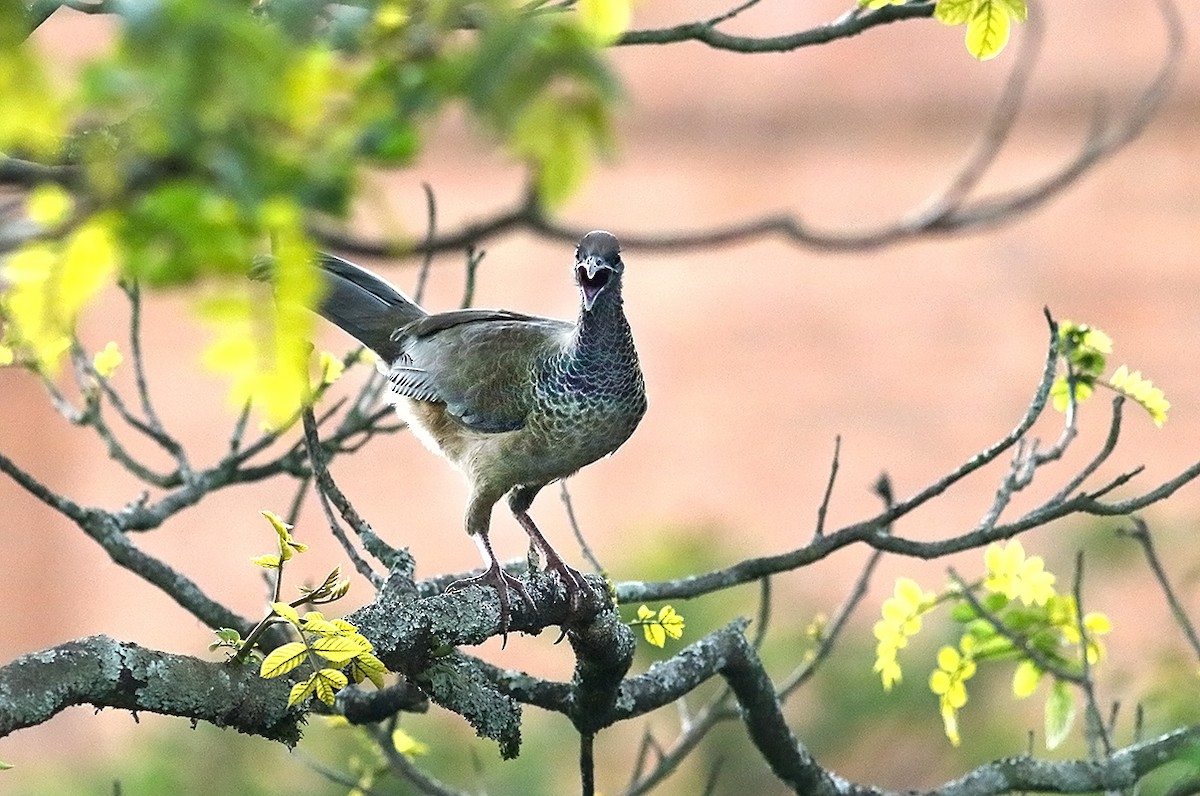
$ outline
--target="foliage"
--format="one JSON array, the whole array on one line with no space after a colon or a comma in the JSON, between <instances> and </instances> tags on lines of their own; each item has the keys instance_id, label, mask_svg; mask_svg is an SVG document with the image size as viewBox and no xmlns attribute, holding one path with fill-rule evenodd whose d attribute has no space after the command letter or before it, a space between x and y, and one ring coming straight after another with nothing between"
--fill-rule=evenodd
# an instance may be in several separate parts
<instances>
[{"instance_id":1,"label":"foliage","mask_svg":"<svg viewBox=\"0 0 1200 796\"><path fill-rule=\"evenodd\" d=\"M1012 21L1022 22L1026 20L1028 13L1026 0L936 0L934 17L948 26L966 25L965 44L969 54L982 61L992 59L1001 53L1009 40ZM871 8L903 4L908 0L859 0L861 6Z\"/></svg>"},{"instance_id":2,"label":"foliage","mask_svg":"<svg viewBox=\"0 0 1200 796\"><path fill-rule=\"evenodd\" d=\"M1080 616L1074 595L1058 593L1054 586L1057 579L1039 556L1027 556L1020 541L1014 539L1002 546L994 543L985 550L985 575L970 585L956 579L939 594L925 591L913 580L903 577L896 582L895 594L883 603L883 618L874 625L877 644L875 668L888 690L902 677L897 653L921 630L922 617L940 605L951 604L951 617L964 628L957 646L942 646L937 655L937 665L929 679L929 688L938 698L945 734L954 746L961 743L957 714L968 702L966 683L975 675L978 665L1016 661L1011 690L1018 699L1032 696L1044 675L1050 674L1053 684L1046 705L1046 747L1052 750L1062 743L1073 723L1075 711L1069 684L1077 681L1083 668L1100 662L1104 650L1099 637L1111 631L1111 623L1103 613L1093 612Z\"/></svg>"},{"instance_id":3,"label":"foliage","mask_svg":"<svg viewBox=\"0 0 1200 796\"><path fill-rule=\"evenodd\" d=\"M271 612L244 641L235 629L223 628L216 631L217 639L209 649L230 648L236 652L235 661L254 649L254 643L266 628L281 621L290 625L300 636L300 641L281 644L264 656L260 666L260 676L266 679L282 676L308 662L313 670L308 677L293 686L288 698L289 708L314 695L328 705L333 705L336 692L351 682L357 684L369 679L377 688L383 688L387 668L372 652L373 646L353 624L342 619L327 619L320 611L309 611L300 616L297 607L307 604L316 605L334 602L345 596L351 584L341 578L340 568L334 568L317 588L300 587L303 596L290 603L277 601L271 602ZM263 514L277 534L278 553L254 557L253 563L276 572L275 591L277 597L285 563L308 548L291 537L292 527L272 512L264 510Z\"/></svg>"},{"instance_id":4,"label":"foliage","mask_svg":"<svg viewBox=\"0 0 1200 796\"><path fill-rule=\"evenodd\" d=\"M1100 330L1070 321L1063 321L1059 328L1059 350L1067 366L1067 372L1056 379L1051 391L1055 408L1064 413L1074 404L1080 404L1089 398L1097 385L1108 388L1136 402L1148 412L1156 426L1161 427L1166 421L1170 405L1161 389L1156 387L1138 371L1130 372L1128 366L1123 364L1117 368L1107 382L1100 380L1107 364L1107 357L1113 351L1111 338Z\"/></svg>"},{"instance_id":5,"label":"foliage","mask_svg":"<svg viewBox=\"0 0 1200 796\"><path fill-rule=\"evenodd\" d=\"M273 700L252 713L285 712L294 734L263 726L169 678L170 710L148 700L143 680L123 670L107 691L67 692L78 703L173 713L293 742L308 712L343 709L336 693L352 681L383 685L384 657L441 704L514 756L523 730L521 703L558 713L578 731L585 793L590 791L592 741L599 730L669 705L680 705L679 734L667 745L647 730L628 790L643 793L670 775L713 727L737 720L774 775L803 792L831 792L847 783L818 763L785 723L784 704L827 661L885 553L931 558L985 546L983 575L931 592L909 577L898 580L876 626L875 672L888 690L901 680L900 655L937 607L948 605L958 638L938 651L928 680L948 739L960 743L959 719L979 668L1012 663L1013 696L1029 697L1047 680L1045 746L1055 748L1072 732L1079 703L1099 733L1091 668L1103 663L1107 617L1082 610L1078 574L1071 594L1015 536L1073 514L1131 515L1198 477L1196 466L1127 500L1108 496L1133 475L1084 486L1112 450L1109 445L1050 498L1014 520L1000 520L1012 497L1075 439L1078 406L1097 386L1114 390L1111 443L1120 429L1122 400L1135 400L1161 427L1170 407L1160 387L1123 365L1103 380L1112 341L1096 329L1069 322L1056 326L1044 380L1016 430L907 499L897 501L886 477L876 487L881 513L834 531L823 527L838 457L811 541L779 554L730 564L723 559L676 580L611 583L579 617L540 584L520 607L522 627L536 633L567 618L577 667L565 684L494 667L465 649L495 632L487 589L444 594L444 580L416 581L411 557L385 544L346 502L336 507L366 553L359 554L326 504L331 529L377 595L351 622L301 608L337 601L349 589L338 568L294 601L279 597L284 568L305 546L278 515L264 512L277 537L276 551L252 559L273 584L269 613L255 625L132 541L222 488L284 475L338 503L324 462L399 427L374 407L384 386L375 376L354 400L305 417L305 439L264 454L356 357L311 356L309 307L321 297L312 254L326 224L348 216L374 169L411 167L440 115L461 108L489 142L526 166L529 196L515 212L471 229L453 247L473 246L491 231L520 227L562 237L550 214L583 182L594 159L612 149L612 109L621 92L604 50L617 44L695 40L742 52L779 51L854 35L883 22L931 16L966 29L966 47L981 61L997 56L1028 11L1023 0L862 1L867 8L797 37L737 37L718 28L758 4L745 2L712 19L656 31L631 31L628 0L389 2L341 5L283 0L169 0L85 4L88 12L113 14L115 44L61 86L46 79L47 64L24 39L58 3L0 5L0 103L23 110L0 120L0 170L26 193L2 269L0 364L20 363L38 374L65 419L95 431L118 463L150 488L117 510L79 504L43 485L0 452L0 470L102 545L116 563L155 585L216 632L213 648L231 650L232 662L185 661L196 672L218 671L227 684L242 675ZM195 310L214 330L203 360L228 378L238 417L223 457L198 468L153 411L138 350L138 290L196 284ZM1138 133L1170 81L1170 57L1123 127L1099 125L1080 158L1044 185L962 209L993 151L987 148L927 208L883 234L822 237L785 217L684 240L690 246L775 231L826 248L871 248L929 232L946 233L1016 217L1055 193ZM773 576L807 567L850 545L869 552L859 580L837 610L813 623L781 679L764 660ZM617 600L640 607L632 624L656 648L682 636L684 620L665 599L724 598L739 585L758 586L760 607L753 636L740 617L631 677L632 634L612 613ZM1010 449L1014 459L979 527L930 542L898 531L896 522ZM1165 760L1188 761L1188 726L1120 751L1106 741L1083 767L1109 779L1072 783L1070 766L1036 761L1054 791L1127 789ZM131 361L139 402L125 402L109 381L126 355L112 342L90 357L73 334L76 320L103 287L116 280L131 299ZM411 759L440 750L397 726L402 705L371 730L373 761L351 767L364 791L385 774L412 777ZM149 439L171 462L165 473L143 464L114 436L101 407ZM1050 399L1065 415L1063 437L1048 451L1026 436ZM961 781L1003 781L1007 792L1043 788L1002 761L981 766ZM82 406L73 406L51 378L66 354L72 360ZM269 285L247 280L256 253L273 254ZM267 415L263 435L245 443L249 405ZM1148 560L1169 603L1176 602L1141 524ZM41 662L37 654L0 669L0 682ZM1012 117L1000 113L986 140L1001 143ZM286 712L271 682L292 681ZM408 235L374 251L413 251ZM181 658L126 645L164 665ZM447 792L440 784L414 779L427 792ZM436 249L431 199L428 249Z\"/></svg>"},{"instance_id":6,"label":"foliage","mask_svg":"<svg viewBox=\"0 0 1200 796\"><path fill-rule=\"evenodd\" d=\"M648 606L642 605L638 607L637 618L629 624L642 627L646 641L656 647L663 648L667 637L677 640L682 637L685 625L683 617L670 605L663 606L657 613Z\"/></svg>"},{"instance_id":7,"label":"foliage","mask_svg":"<svg viewBox=\"0 0 1200 796\"><path fill-rule=\"evenodd\" d=\"M306 390L307 345L319 290L306 223L315 215L345 216L369 166L403 167L415 161L426 129L451 107L464 105L496 143L529 166L537 193L552 207L566 199L586 175L589 161L610 147L609 119L618 86L600 53L629 24L628 0L596 0L580 4L578 14L500 0L384 3L370 8L277 0L258 3L251 15L239 0L163 0L154 3L113 5L117 36L112 49L86 65L74 85L60 89L43 78L46 62L15 33L26 27L19 4L5 4L7 42L0 63L0 105L23 108L0 124L0 152L46 156L72 168L72 197L56 184L40 185L29 198L27 218L55 239L33 238L17 248L3 267L0 312L6 329L0 356L52 373L66 349L77 317L103 286L119 276L156 287L203 281L210 288L197 299L196 311L214 330L203 362L228 378L235 407L251 402L277 427L297 412ZM254 255L270 244L275 256L273 294L244 280Z\"/></svg>"}]
</instances>

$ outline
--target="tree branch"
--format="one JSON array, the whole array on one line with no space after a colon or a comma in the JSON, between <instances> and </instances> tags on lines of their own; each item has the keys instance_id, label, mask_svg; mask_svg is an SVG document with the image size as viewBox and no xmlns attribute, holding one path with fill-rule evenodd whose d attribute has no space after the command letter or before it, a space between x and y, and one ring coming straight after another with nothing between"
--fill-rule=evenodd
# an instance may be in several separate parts
<instances>
[{"instance_id":1,"label":"tree branch","mask_svg":"<svg viewBox=\"0 0 1200 796\"><path fill-rule=\"evenodd\" d=\"M92 636L21 657L0 668L0 736L43 723L68 706L90 704L98 708L111 707L201 720L294 746L299 739L301 713L287 709L287 679L262 680L253 666L231 666L139 647L103 636Z\"/></svg>"}]
</instances>

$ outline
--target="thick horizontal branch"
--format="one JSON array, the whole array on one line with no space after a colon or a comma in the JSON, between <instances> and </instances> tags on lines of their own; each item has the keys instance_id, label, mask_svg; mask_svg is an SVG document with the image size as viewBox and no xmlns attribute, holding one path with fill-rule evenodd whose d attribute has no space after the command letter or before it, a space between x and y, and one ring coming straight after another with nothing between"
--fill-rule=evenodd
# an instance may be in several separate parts
<instances>
[{"instance_id":1,"label":"thick horizontal branch","mask_svg":"<svg viewBox=\"0 0 1200 796\"><path fill-rule=\"evenodd\" d=\"M288 681L260 679L256 666L234 666L148 649L102 636L92 636L19 658L0 669L0 738L20 729L41 724L67 707L86 704L189 718L292 745L300 738L300 712L287 710Z\"/></svg>"},{"instance_id":2,"label":"thick horizontal branch","mask_svg":"<svg viewBox=\"0 0 1200 796\"><path fill-rule=\"evenodd\" d=\"M929 792L930 796L987 796L1024 792L1088 793L1100 791L1121 791L1134 787L1144 776L1192 749L1200 742L1200 726L1181 728L1153 739L1118 750L1101 759L1055 761L1042 761L1028 757L1008 758L983 765L961 778Z\"/></svg>"}]
</instances>

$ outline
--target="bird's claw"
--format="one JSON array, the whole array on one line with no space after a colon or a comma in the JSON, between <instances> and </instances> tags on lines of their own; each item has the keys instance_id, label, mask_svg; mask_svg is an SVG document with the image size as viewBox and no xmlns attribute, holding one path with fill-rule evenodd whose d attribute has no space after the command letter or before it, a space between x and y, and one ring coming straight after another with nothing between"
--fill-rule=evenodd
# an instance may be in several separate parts
<instances>
[{"instance_id":1,"label":"bird's claw","mask_svg":"<svg viewBox=\"0 0 1200 796\"><path fill-rule=\"evenodd\" d=\"M498 563L494 563L479 575L454 581L446 587L446 591L456 590L472 586L491 587L496 591L500 606L500 632L502 639L502 649L506 646L508 632L511 622L511 603L509 591L515 591L531 611L536 606L523 581L506 572Z\"/></svg>"},{"instance_id":2,"label":"bird's claw","mask_svg":"<svg viewBox=\"0 0 1200 796\"><path fill-rule=\"evenodd\" d=\"M566 564L559 556L547 556L546 570L555 574L563 586L568 603L567 620L560 627L560 635L554 644L560 643L567 634L567 625L582 611L585 591L591 589L582 573Z\"/></svg>"}]
</instances>

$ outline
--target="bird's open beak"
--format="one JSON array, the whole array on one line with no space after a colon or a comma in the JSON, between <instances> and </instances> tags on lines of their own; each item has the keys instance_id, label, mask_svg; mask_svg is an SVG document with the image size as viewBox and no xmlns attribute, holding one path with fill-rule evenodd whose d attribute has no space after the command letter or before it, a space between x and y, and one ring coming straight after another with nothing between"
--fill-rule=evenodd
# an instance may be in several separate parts
<instances>
[{"instance_id":1,"label":"bird's open beak","mask_svg":"<svg viewBox=\"0 0 1200 796\"><path fill-rule=\"evenodd\" d=\"M576 278L582 294L585 309L590 311L596 299L606 286L613 275L614 271L611 265L601 258L596 256L590 256L576 264Z\"/></svg>"}]
</instances>

